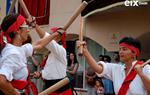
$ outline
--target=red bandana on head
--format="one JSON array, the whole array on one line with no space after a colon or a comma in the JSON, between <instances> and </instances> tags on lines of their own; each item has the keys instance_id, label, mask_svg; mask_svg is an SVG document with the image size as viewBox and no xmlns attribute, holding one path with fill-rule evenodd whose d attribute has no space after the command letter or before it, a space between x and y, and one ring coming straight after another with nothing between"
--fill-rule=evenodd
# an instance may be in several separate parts
<instances>
[{"instance_id":1,"label":"red bandana on head","mask_svg":"<svg viewBox=\"0 0 150 95\"><path fill-rule=\"evenodd\" d=\"M10 26L6 32L7 34L15 31L16 30L18 30L21 25L25 22L25 18L21 15L20 14L17 18L16 22L15 22Z\"/></svg>"},{"instance_id":2,"label":"red bandana on head","mask_svg":"<svg viewBox=\"0 0 150 95\"><path fill-rule=\"evenodd\" d=\"M17 20L6 30L8 31L2 32L1 32L0 36L1 34L0 43L2 43L2 46L3 48L6 42L11 43L11 38L9 37L9 33L13 32L19 29L20 26L25 22L25 18L23 16L19 15L17 18ZM5 40L6 40L6 41L5 42Z\"/></svg>"},{"instance_id":3,"label":"red bandana on head","mask_svg":"<svg viewBox=\"0 0 150 95\"><path fill-rule=\"evenodd\" d=\"M126 47L128 48L134 52L135 52L137 57L141 54L140 53L139 49L133 46L126 43L122 43L118 45Z\"/></svg>"},{"instance_id":4,"label":"red bandana on head","mask_svg":"<svg viewBox=\"0 0 150 95\"><path fill-rule=\"evenodd\" d=\"M61 37L61 41L64 48L66 48L66 41L65 43L66 37L66 33L64 32ZM57 31L59 28L55 27L54 27L52 28L51 29L51 30L53 33Z\"/></svg>"}]
</instances>

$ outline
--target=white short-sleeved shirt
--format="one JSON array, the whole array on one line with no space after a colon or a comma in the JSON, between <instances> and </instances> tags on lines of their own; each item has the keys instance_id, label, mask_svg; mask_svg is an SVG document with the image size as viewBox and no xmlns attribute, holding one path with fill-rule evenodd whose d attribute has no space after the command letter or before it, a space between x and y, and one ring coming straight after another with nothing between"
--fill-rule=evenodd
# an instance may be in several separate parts
<instances>
[{"instance_id":1,"label":"white short-sleeved shirt","mask_svg":"<svg viewBox=\"0 0 150 95\"><path fill-rule=\"evenodd\" d=\"M16 80L26 80L28 75L27 64L26 65L27 61L27 57L32 55L33 49L32 45L30 44L26 44L20 47L15 46L10 44L6 44L6 47L2 50L1 54L0 67L0 74L4 75L4 77L5 75L8 81L12 81L13 79Z\"/></svg>"},{"instance_id":2,"label":"white short-sleeved shirt","mask_svg":"<svg viewBox=\"0 0 150 95\"><path fill-rule=\"evenodd\" d=\"M125 69L124 65L118 64L109 63L105 63L101 61L97 63L101 63L103 66L103 70L102 74L99 74L105 76L113 81L114 89L116 94L118 94L120 88L126 76L125 73ZM126 95L148 95L146 90L141 79L138 74L137 74L133 81L130 83L128 91L127 91ZM150 79L150 65L146 65L143 69L143 73ZM134 61L132 64L132 67L136 62L138 61ZM98 76L100 75L98 74L97 74Z\"/></svg>"},{"instance_id":3,"label":"white short-sleeved shirt","mask_svg":"<svg viewBox=\"0 0 150 95\"><path fill-rule=\"evenodd\" d=\"M53 40L45 47L51 52L48 56L48 60L47 58L46 64L43 70L42 71L42 78L46 79L47 80L60 79L65 77L66 75L67 61L66 56L66 52L65 48L57 43L57 42ZM51 34L45 33L45 37L49 35Z\"/></svg>"}]
</instances>

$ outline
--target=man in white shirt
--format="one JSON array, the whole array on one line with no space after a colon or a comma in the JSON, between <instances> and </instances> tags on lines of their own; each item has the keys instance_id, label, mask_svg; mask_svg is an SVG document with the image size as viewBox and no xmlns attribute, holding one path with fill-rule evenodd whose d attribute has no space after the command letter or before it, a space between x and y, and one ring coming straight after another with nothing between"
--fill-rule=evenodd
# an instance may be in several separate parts
<instances>
[{"instance_id":1,"label":"man in white shirt","mask_svg":"<svg viewBox=\"0 0 150 95\"><path fill-rule=\"evenodd\" d=\"M87 49L85 42L77 41L77 47L83 45L83 55L85 56L86 60L90 66L98 75L100 74L106 76L113 81L114 89L116 94L119 95L150 95L150 66L148 65L147 65L143 67L141 62L137 61L137 57L139 56L141 50L141 46L138 40L131 37L126 37L122 39L121 39L119 43L119 55L120 59L124 65L118 64L116 64L106 63L102 61L98 62L101 64L99 65L98 65Z\"/></svg>"},{"instance_id":2,"label":"man in white shirt","mask_svg":"<svg viewBox=\"0 0 150 95\"><path fill-rule=\"evenodd\" d=\"M34 77L39 77L41 75L44 80L46 88L47 88L53 85L66 77L67 61L66 55L66 51L64 47L61 45L60 45L54 40L52 40L46 47L50 52L47 59L46 63L42 71L41 70L41 74L40 72L36 72L34 73ZM72 92L69 84L68 84L54 92L53 94L55 93L57 95L61 94L62 95L72 95ZM50 34L43 32L39 31L38 33L41 38L45 37L49 35L50 35ZM60 36L62 36L62 32L61 32L56 28L54 32L59 32L59 34L60 34L57 39L56 40L60 40Z\"/></svg>"}]
</instances>

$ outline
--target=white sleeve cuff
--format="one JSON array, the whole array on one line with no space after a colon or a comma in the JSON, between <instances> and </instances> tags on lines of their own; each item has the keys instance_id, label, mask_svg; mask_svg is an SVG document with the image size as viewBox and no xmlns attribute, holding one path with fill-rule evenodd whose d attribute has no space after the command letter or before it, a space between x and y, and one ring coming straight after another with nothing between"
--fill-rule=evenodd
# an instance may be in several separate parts
<instances>
[{"instance_id":1,"label":"white sleeve cuff","mask_svg":"<svg viewBox=\"0 0 150 95\"><path fill-rule=\"evenodd\" d=\"M106 72L107 68L106 70L107 66L105 62L101 61L99 61L98 64L101 64L103 66L103 70L101 74L97 73L96 74L100 77L104 76L107 72L107 70Z\"/></svg>"}]
</instances>

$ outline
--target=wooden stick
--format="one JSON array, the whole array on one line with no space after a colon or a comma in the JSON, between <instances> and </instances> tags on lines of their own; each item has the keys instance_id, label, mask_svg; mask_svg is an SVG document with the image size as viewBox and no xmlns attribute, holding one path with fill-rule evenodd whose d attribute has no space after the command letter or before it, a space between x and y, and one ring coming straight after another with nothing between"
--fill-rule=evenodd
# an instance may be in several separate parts
<instances>
[{"instance_id":1,"label":"wooden stick","mask_svg":"<svg viewBox=\"0 0 150 95\"><path fill-rule=\"evenodd\" d=\"M83 1L82 3L72 16L70 18L63 28L65 30L69 29L68 28L73 22L77 17L85 8L88 4L86 1Z\"/></svg>"},{"instance_id":2,"label":"wooden stick","mask_svg":"<svg viewBox=\"0 0 150 95\"><path fill-rule=\"evenodd\" d=\"M80 25L81 23L80 27L79 38L80 41L83 41L83 37L84 25L84 20L82 16L81 18L81 22ZM78 55L82 56L83 52L83 46L81 46L79 47L79 51Z\"/></svg>"},{"instance_id":3,"label":"wooden stick","mask_svg":"<svg viewBox=\"0 0 150 95\"><path fill-rule=\"evenodd\" d=\"M25 14L28 19L32 19L30 14L23 0L19 0L20 6L22 7Z\"/></svg>"},{"instance_id":4,"label":"wooden stick","mask_svg":"<svg viewBox=\"0 0 150 95\"><path fill-rule=\"evenodd\" d=\"M48 88L37 95L48 95L52 93L60 88L64 86L70 82L68 78L64 78L64 79L58 82L52 86Z\"/></svg>"},{"instance_id":5,"label":"wooden stick","mask_svg":"<svg viewBox=\"0 0 150 95\"><path fill-rule=\"evenodd\" d=\"M141 65L144 67L146 64L150 63L150 59L149 59Z\"/></svg>"},{"instance_id":6,"label":"wooden stick","mask_svg":"<svg viewBox=\"0 0 150 95\"><path fill-rule=\"evenodd\" d=\"M12 0L12 3L9 10L8 14L12 14L16 3L18 1L16 0Z\"/></svg>"}]
</instances>

